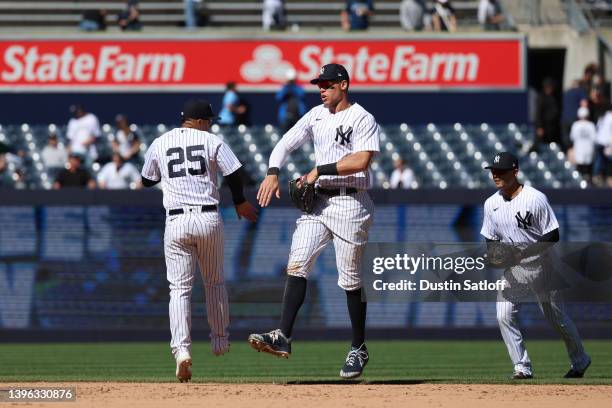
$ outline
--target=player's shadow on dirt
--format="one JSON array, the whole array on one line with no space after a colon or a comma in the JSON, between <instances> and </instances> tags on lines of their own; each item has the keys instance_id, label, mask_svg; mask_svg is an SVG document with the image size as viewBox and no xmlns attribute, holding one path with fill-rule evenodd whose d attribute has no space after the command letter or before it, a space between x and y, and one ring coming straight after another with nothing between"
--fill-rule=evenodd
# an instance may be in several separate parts
<instances>
[{"instance_id":1,"label":"player's shadow on dirt","mask_svg":"<svg viewBox=\"0 0 612 408\"><path fill-rule=\"evenodd\" d=\"M425 379L421 379L403 380L397 379L399 380L370 380L372 381L364 380L303 380L289 381L284 384L291 385L317 385L324 384L329 385L352 384L386 385L414 385L433 382L434 380Z\"/></svg>"}]
</instances>

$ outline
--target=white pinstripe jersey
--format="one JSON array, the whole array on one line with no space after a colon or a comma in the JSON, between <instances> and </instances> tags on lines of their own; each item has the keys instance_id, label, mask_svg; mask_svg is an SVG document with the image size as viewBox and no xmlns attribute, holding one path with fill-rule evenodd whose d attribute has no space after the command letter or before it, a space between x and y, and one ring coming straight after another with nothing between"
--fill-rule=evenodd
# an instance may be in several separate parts
<instances>
[{"instance_id":1,"label":"white pinstripe jersey","mask_svg":"<svg viewBox=\"0 0 612 408\"><path fill-rule=\"evenodd\" d=\"M522 190L510 201L505 200L499 191L487 199L484 206L484 218L481 235L488 239L497 240L506 243L534 243L542 236L558 228L559 224L545 194L530 186L523 186Z\"/></svg>"},{"instance_id":2,"label":"white pinstripe jersey","mask_svg":"<svg viewBox=\"0 0 612 408\"><path fill-rule=\"evenodd\" d=\"M142 176L150 180L157 181L161 179L163 194L163 204L166 210L186 206L215 205L219 204L219 195L217 187L217 172L220 171L225 176L232 173L242 166L228 145L219 138L211 133L189 128L175 128L155 139L147 151L142 171Z\"/></svg>"},{"instance_id":3,"label":"white pinstripe jersey","mask_svg":"<svg viewBox=\"0 0 612 408\"><path fill-rule=\"evenodd\" d=\"M349 108L333 114L322 104L313 108L300 119L283 137L289 151L294 151L307 141L313 141L317 166L336 162L348 155L360 151L370 151L379 152L379 127L373 116L357 103L353 103ZM318 183L322 187L354 187L360 189L370 189L370 178L367 172L360 172L347 176L321 176Z\"/></svg>"}]
</instances>

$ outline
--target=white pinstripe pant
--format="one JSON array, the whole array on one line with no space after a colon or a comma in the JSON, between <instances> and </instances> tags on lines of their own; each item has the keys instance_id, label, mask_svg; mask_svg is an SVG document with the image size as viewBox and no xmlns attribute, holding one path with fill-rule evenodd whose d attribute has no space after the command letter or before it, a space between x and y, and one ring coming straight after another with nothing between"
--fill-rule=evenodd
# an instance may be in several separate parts
<instances>
[{"instance_id":1,"label":"white pinstripe pant","mask_svg":"<svg viewBox=\"0 0 612 408\"><path fill-rule=\"evenodd\" d=\"M564 310L563 304L559 299L556 291L544 292L533 289L539 285L543 269L529 270L516 266L507 272L504 282L506 290L514 291L518 298L522 297L519 291L534 291L537 295L538 305L546 319L561 336L564 341L572 365L582 368L588 358L584 350L581 339L576 327ZM523 336L520 330L517 317L523 302L514 299L510 291L505 298L500 291L496 306L497 318L503 339L506 345L515 370L530 374L532 373L532 365L525 346Z\"/></svg>"},{"instance_id":2,"label":"white pinstripe pant","mask_svg":"<svg viewBox=\"0 0 612 408\"><path fill-rule=\"evenodd\" d=\"M223 222L217 211L216 212L190 213L167 217L164 240L167 271L167 279L170 285L170 301L169 305L170 327L172 336L171 343L172 352L175 357L179 351L191 351L191 297L196 271L196 263L199 265L204 284L208 322L211 329L211 340L213 352L227 348L228 344L229 308L223 273Z\"/></svg>"},{"instance_id":3,"label":"white pinstripe pant","mask_svg":"<svg viewBox=\"0 0 612 408\"><path fill-rule=\"evenodd\" d=\"M338 284L344 290L350 291L360 289L362 284L361 259L367 242L369 229L371 225L374 206L367 192L363 191L354 194L329 198L324 195L318 195L316 208L312 214L303 214L297 221L297 226L293 235L287 270L289 275L307 278L318 256L329 242L333 241L336 254L336 265L339 273Z\"/></svg>"}]
</instances>

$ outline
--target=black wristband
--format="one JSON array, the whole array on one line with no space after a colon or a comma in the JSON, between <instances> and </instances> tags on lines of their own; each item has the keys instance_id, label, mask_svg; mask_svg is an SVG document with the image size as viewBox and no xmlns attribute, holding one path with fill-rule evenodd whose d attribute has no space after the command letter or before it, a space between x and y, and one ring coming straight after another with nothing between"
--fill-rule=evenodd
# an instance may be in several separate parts
<instances>
[{"instance_id":1,"label":"black wristband","mask_svg":"<svg viewBox=\"0 0 612 408\"><path fill-rule=\"evenodd\" d=\"M323 165L317 166L317 171L319 176L333 176L338 175L337 163L336 162Z\"/></svg>"},{"instance_id":2,"label":"black wristband","mask_svg":"<svg viewBox=\"0 0 612 408\"><path fill-rule=\"evenodd\" d=\"M278 167L270 167L267 171L267 175L276 175L278 176L280 171Z\"/></svg>"}]
</instances>

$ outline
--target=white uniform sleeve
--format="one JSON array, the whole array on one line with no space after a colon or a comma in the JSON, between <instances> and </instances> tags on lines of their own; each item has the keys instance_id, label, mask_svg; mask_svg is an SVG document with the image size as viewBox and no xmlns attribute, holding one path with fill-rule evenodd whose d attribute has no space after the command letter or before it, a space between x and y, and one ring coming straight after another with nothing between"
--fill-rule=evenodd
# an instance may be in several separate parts
<instances>
[{"instance_id":1,"label":"white uniform sleeve","mask_svg":"<svg viewBox=\"0 0 612 408\"><path fill-rule=\"evenodd\" d=\"M75 121L74 119L70 119L67 126L67 130L66 135L68 140L72 143L72 142L76 135L75 134Z\"/></svg>"},{"instance_id":2,"label":"white uniform sleeve","mask_svg":"<svg viewBox=\"0 0 612 408\"><path fill-rule=\"evenodd\" d=\"M297 149L307 141L312 139L312 130L310 124L311 110L299 120L281 139L274 148L270 156L269 163L269 167L274 167L281 168L291 152Z\"/></svg>"},{"instance_id":3,"label":"white uniform sleeve","mask_svg":"<svg viewBox=\"0 0 612 408\"><path fill-rule=\"evenodd\" d=\"M355 152L360 151L369 151L380 152L380 146L379 127L372 115L366 115L358 122L354 136L355 140L353 149Z\"/></svg>"},{"instance_id":4,"label":"white uniform sleeve","mask_svg":"<svg viewBox=\"0 0 612 408\"><path fill-rule=\"evenodd\" d=\"M129 176L130 182L134 183L138 182L140 178L140 174L135 166L130 163L126 163L126 165L129 165Z\"/></svg>"},{"instance_id":5,"label":"white uniform sleeve","mask_svg":"<svg viewBox=\"0 0 612 408\"><path fill-rule=\"evenodd\" d=\"M109 164L114 165L112 162L103 167L98 174L97 179L98 184L107 184L109 179Z\"/></svg>"},{"instance_id":6,"label":"white uniform sleeve","mask_svg":"<svg viewBox=\"0 0 612 408\"><path fill-rule=\"evenodd\" d=\"M221 142L216 150L216 160L223 176L226 176L234 172L240 168L241 164L239 160L235 155L229 146L225 143Z\"/></svg>"},{"instance_id":7,"label":"white uniform sleeve","mask_svg":"<svg viewBox=\"0 0 612 408\"><path fill-rule=\"evenodd\" d=\"M91 130L91 134L96 138L97 138L101 136L101 131L99 121L97 117L95 115L91 114L92 119Z\"/></svg>"},{"instance_id":8,"label":"white uniform sleeve","mask_svg":"<svg viewBox=\"0 0 612 408\"><path fill-rule=\"evenodd\" d=\"M146 153L145 158L144 164L142 170L142 177L152 181L160 181L161 177L160 167L159 162L157 155L157 140L155 140L149 147Z\"/></svg>"},{"instance_id":9,"label":"white uniform sleeve","mask_svg":"<svg viewBox=\"0 0 612 408\"><path fill-rule=\"evenodd\" d=\"M591 139L594 143L595 142L597 137L597 133L596 128L594 124L589 122L589 129L591 133Z\"/></svg>"},{"instance_id":10,"label":"white uniform sleeve","mask_svg":"<svg viewBox=\"0 0 612 408\"><path fill-rule=\"evenodd\" d=\"M490 240L496 240L497 238L495 234L494 226L493 222L491 218L491 211L489 207L485 201L484 210L484 215L483 224L480 233L481 235Z\"/></svg>"},{"instance_id":11,"label":"white uniform sleeve","mask_svg":"<svg viewBox=\"0 0 612 408\"><path fill-rule=\"evenodd\" d=\"M397 188L401 179L401 176L398 170L396 168L391 175L390 180L390 185L393 189Z\"/></svg>"},{"instance_id":12,"label":"white uniform sleeve","mask_svg":"<svg viewBox=\"0 0 612 408\"><path fill-rule=\"evenodd\" d=\"M577 122L574 122L571 127L570 134L570 139L574 144L577 138Z\"/></svg>"},{"instance_id":13,"label":"white uniform sleeve","mask_svg":"<svg viewBox=\"0 0 612 408\"><path fill-rule=\"evenodd\" d=\"M535 217L536 227L538 234L544 235L560 227L553 210L550 205L546 197L542 195L537 201L537 205Z\"/></svg>"}]
</instances>

